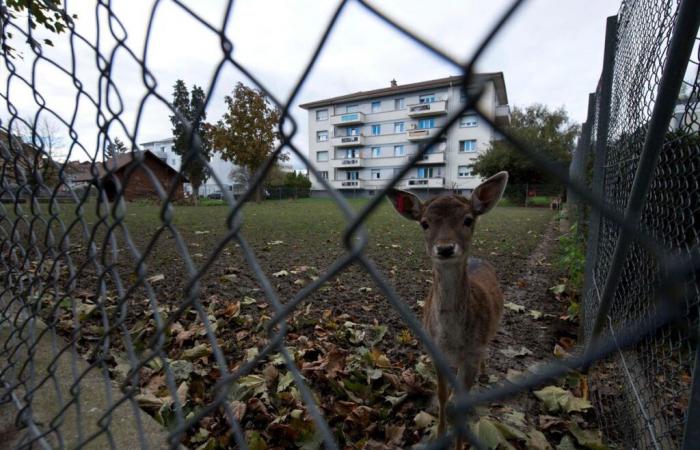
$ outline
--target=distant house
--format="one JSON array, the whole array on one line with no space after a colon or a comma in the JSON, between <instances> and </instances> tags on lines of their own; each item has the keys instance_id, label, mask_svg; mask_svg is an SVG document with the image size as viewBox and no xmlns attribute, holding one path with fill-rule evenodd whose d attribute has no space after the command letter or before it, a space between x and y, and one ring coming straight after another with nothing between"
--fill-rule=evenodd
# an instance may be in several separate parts
<instances>
[{"instance_id":1,"label":"distant house","mask_svg":"<svg viewBox=\"0 0 700 450\"><path fill-rule=\"evenodd\" d=\"M163 139L141 143L141 148L151 151L159 158L176 170L180 170L181 166L181 156L175 153L173 149L174 143L174 139L171 137ZM223 185L224 189L230 191L236 191L242 187L232 180L230 175L238 167L230 161L225 161L221 156L221 152L215 150L210 158L209 165L213 173ZM222 190L212 175L207 181L200 186L199 191L199 196L206 196L217 191ZM190 185L186 184L184 188L186 193L190 194L192 190Z\"/></svg>"},{"instance_id":2,"label":"distant house","mask_svg":"<svg viewBox=\"0 0 700 450\"><path fill-rule=\"evenodd\" d=\"M0 129L0 196L3 201L12 200L23 195L30 195L44 197L48 197L53 189L58 185L59 189L63 188L58 175L60 164L48 157L43 151L14 134L10 134L5 130Z\"/></svg>"},{"instance_id":3,"label":"distant house","mask_svg":"<svg viewBox=\"0 0 700 450\"><path fill-rule=\"evenodd\" d=\"M167 193L176 181L177 171L152 152L147 150L120 154L115 158L108 160L103 163L83 163L73 164L68 176L74 186L85 184L93 184L103 189L109 201L115 201L119 189L123 190L123 197L127 202L139 199L160 199L158 192L154 184L154 179L159 182L163 190ZM174 199L181 199L184 195L183 183L188 181L181 177L175 192Z\"/></svg>"}]
</instances>

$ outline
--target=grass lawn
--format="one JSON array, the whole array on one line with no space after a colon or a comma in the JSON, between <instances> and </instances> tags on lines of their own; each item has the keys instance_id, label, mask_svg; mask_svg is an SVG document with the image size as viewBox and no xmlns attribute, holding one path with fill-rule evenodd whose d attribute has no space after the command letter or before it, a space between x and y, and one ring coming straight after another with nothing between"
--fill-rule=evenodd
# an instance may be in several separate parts
<instances>
[{"instance_id":1,"label":"grass lawn","mask_svg":"<svg viewBox=\"0 0 700 450\"><path fill-rule=\"evenodd\" d=\"M66 335L73 333L80 350L89 355L106 333L98 305L104 306L110 323L121 317L125 326L111 333L109 371L119 380L119 363L124 357L124 329L141 357L150 356L149 342L156 329L147 289L135 274L137 255L145 255L145 271L162 320L172 320L163 348L170 361L190 361L184 381L188 390L184 414L195 413L214 398L212 388L222 372L216 366L201 318L193 308L177 309L188 297L188 286L207 314L230 371L262 350L268 341L263 325L274 315L235 239L223 244L229 210L224 206L174 206L171 224L186 247L192 262L190 267L176 245L175 233L163 225L158 205L128 203L124 218L125 229L113 226L112 219L99 222L93 206L85 208L85 223L99 250L98 259L113 270L101 274L91 262L85 232L78 226L71 227L71 264L78 269L74 286L42 297L47 320L54 320ZM402 445L413 445L430 432L412 422L417 413L427 408L433 391L430 364L410 331L364 271L352 265L305 300L289 319L289 333L286 340L342 446L346 444L386 439L388 430L405 429ZM244 206L242 232L282 302L288 301L302 288L325 271L343 253L342 236L347 223L331 201L322 199L269 201ZM248 407L244 425L248 439L286 448L312 443L316 436L298 392L276 356L262 361L253 373L233 387L229 400L234 407ZM419 301L424 299L430 287L430 269L419 224L401 218L385 201L367 222L369 240L366 251L410 308L420 315ZM504 285L511 285L525 270L525 260L540 240L553 214L548 209L499 207L478 221L471 254L493 261ZM147 410L168 426L174 423L161 366L152 362L140 370L139 392L150 395ZM212 449L232 445L230 429L219 410L190 429L183 443L193 448L211 441ZM188 282L216 248L219 254L193 287ZM62 205L60 215L65 224L74 222L76 208ZM73 301L79 304L81 328L75 331L71 308ZM128 299L118 308L118 292L128 292ZM101 252L104 243L113 239L113 251ZM351 205L358 211L367 200L351 200ZM61 270L60 282L66 284L68 273ZM17 234L26 239L26 228L20 227ZM49 308L67 300L53 312ZM106 230L115 229L109 240ZM34 231L41 235L41 222ZM99 286L103 295L95 296Z\"/></svg>"}]
</instances>

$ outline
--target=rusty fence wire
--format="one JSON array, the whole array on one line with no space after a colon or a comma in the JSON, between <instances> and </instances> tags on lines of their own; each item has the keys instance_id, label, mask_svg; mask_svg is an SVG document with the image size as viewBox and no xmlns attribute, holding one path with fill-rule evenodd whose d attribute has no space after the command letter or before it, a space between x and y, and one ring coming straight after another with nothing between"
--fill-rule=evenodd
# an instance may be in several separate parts
<instances>
[{"instance_id":1,"label":"rusty fence wire","mask_svg":"<svg viewBox=\"0 0 700 450\"><path fill-rule=\"evenodd\" d=\"M586 348L576 356L552 362L518 381L467 393L453 375L447 379L455 391L452 414L464 418L478 406L499 401L577 369L588 369L595 379L592 389L608 439L639 448L692 447L700 438L700 377L697 372L699 189L697 37L700 9L695 1L624 1L617 17L609 19L604 66L570 173L510 136L477 107L483 86L473 71L483 53L524 2L515 0L472 55L457 61L396 22L367 1L341 1L289 97L277 98L237 60L225 26L209 21L178 0L171 2L221 40L220 61L205 92L208 99L224 68L233 67L242 72L282 110L279 147L250 183L254 186L234 198L216 178L228 208L227 231L216 247L197 264L173 217L177 188L164 186L145 162L137 158L122 183L111 186L98 182L98 176L116 169L102 163L102 151L110 142L108 131L113 124L123 128L135 148L139 122L130 130L118 105L122 95L110 76L118 49L141 68L140 79L147 91L136 114L141 118L146 100L159 102L179 114L156 90L157 82L140 53L124 44L127 31L106 0L95 3L95 14L108 17L110 26L97 29L97 37L108 36L117 43L109 52L74 30L73 19L57 1L41 2L62 17L71 44L89 48L94 55L101 95L92 96L72 65L50 59L35 40L31 17L16 18L5 2L0 3L1 32L31 43L22 63L32 66L30 77L17 70L18 61L3 44L3 67L8 79L0 94L9 118L0 123L0 376L3 411L9 404L14 411L9 420L19 430L4 442L14 448L108 447L113 448L178 448L185 435L203 421L222 419L232 432L231 445L250 449L237 407L228 395L267 358L276 357L286 368L325 449L339 448L332 428L285 341L289 328L287 319L328 282L352 264L364 269L443 373L450 374L447 364L416 318L364 251L368 240L363 223L384 199L384 188L357 213L313 168L305 151L291 142L298 129L289 111L348 3L356 3L419 47L428 50L462 74L469 98L459 113L448 117L446 129L470 108L521 151L568 186L568 196L588 219L588 247L584 309ZM241 230L241 211L282 151L294 152L323 184L348 223L343 239L347 250L329 268L291 298L281 299ZM232 367L217 332L216 319L201 300L201 279L227 249L235 245L255 277L272 316L264 325L269 337L257 353L249 354ZM194 316L218 376L206 406L192 410L183 409L180 379L185 368L169 359L165 345L181 317ZM90 173L96 189L75 189L63 163L54 159L36 124L23 118L18 105L20 95L32 97L37 118L50 116L69 130L69 151L91 155ZM159 225L143 249L136 246L127 225L126 188L139 171L144 173L159 195ZM158 239L168 239L182 261L186 286L176 307L165 311L148 265ZM142 371L160 369L172 404L165 440L143 409L156 399L144 398L138 391ZM37 81L45 64L73 80L76 107L70 115L49 108ZM80 102L91 105L100 134L98 143L82 140L75 127ZM487 448L463 425L425 445L429 448L448 448L459 433L475 448ZM154 327L136 334L126 323L133 314L153 318ZM191 151L183 160L201 160L201 138L188 126ZM425 145L391 180L394 186L432 145ZM18 139L12 131L20 127L30 130L31 141ZM116 341L125 353L118 361L110 351ZM229 0L221 16L224 25L233 9ZM98 318L88 336L84 317ZM0 413L0 425L6 428L8 418Z\"/></svg>"}]
</instances>

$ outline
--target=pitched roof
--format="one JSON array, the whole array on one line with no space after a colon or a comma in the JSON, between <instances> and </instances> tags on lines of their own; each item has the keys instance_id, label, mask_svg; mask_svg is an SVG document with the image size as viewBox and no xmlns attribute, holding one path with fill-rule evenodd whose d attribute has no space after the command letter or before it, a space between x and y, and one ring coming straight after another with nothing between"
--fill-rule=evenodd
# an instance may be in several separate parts
<instances>
[{"instance_id":1,"label":"pitched roof","mask_svg":"<svg viewBox=\"0 0 700 450\"><path fill-rule=\"evenodd\" d=\"M159 164L165 167L171 172L178 173L176 170L156 156L155 154L148 150L137 151L122 153L116 157L102 162L94 162L98 172L99 180L109 173L115 173L123 169L132 163L144 160L150 158ZM83 162L72 166L72 171L74 175L74 181L91 181L95 178L92 173L92 168L93 164L89 162ZM189 182L186 178L182 177L184 182Z\"/></svg>"},{"instance_id":2,"label":"pitched roof","mask_svg":"<svg viewBox=\"0 0 700 450\"><path fill-rule=\"evenodd\" d=\"M350 94L343 95L306 103L300 105L301 108L308 109L344 102L353 101L418 91L448 86L452 86L461 84L464 76L449 76L449 77L401 85L393 86L367 91L361 91ZM505 86L504 76L502 72L495 72L491 73L474 74L475 82L480 83L491 80L495 83L497 96L500 104L504 105L508 103L507 92Z\"/></svg>"}]
</instances>

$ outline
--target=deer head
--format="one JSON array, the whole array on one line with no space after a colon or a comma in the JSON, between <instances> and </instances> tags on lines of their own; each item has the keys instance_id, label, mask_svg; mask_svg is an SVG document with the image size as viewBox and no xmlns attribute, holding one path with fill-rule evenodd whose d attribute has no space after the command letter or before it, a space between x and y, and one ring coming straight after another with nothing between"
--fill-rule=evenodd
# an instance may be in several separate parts
<instances>
[{"instance_id":1,"label":"deer head","mask_svg":"<svg viewBox=\"0 0 700 450\"><path fill-rule=\"evenodd\" d=\"M438 196L423 203L415 194L396 189L390 189L387 194L395 209L404 217L408 219L418 221L424 230L426 249L434 264L454 263L465 263L468 257L470 244L477 218L491 210L499 201L505 189L508 178L508 172L502 171L492 176L479 185L473 192L470 199L459 195L451 194Z\"/></svg>"}]
</instances>

